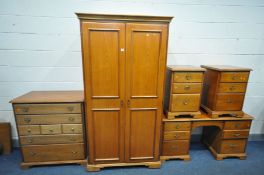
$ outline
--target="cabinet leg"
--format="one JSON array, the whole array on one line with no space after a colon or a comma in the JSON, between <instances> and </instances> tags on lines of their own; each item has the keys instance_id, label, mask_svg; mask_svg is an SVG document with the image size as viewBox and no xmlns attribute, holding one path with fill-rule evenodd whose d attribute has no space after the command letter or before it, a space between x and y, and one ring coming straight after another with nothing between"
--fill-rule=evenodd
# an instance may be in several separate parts
<instances>
[{"instance_id":1,"label":"cabinet leg","mask_svg":"<svg viewBox=\"0 0 264 175\"><path fill-rule=\"evenodd\" d=\"M153 163L150 163L148 166L148 168L153 169L157 169L161 167L161 162L155 163L157 162Z\"/></svg>"},{"instance_id":2,"label":"cabinet leg","mask_svg":"<svg viewBox=\"0 0 264 175\"><path fill-rule=\"evenodd\" d=\"M101 170L100 168L95 166L89 165L87 165L87 171L90 172L97 172Z\"/></svg>"}]
</instances>

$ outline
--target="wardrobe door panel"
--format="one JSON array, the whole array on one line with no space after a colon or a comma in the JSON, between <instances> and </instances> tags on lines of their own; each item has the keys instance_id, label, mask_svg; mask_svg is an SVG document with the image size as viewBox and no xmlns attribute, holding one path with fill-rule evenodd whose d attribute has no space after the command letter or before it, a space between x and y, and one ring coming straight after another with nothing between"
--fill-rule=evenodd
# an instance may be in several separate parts
<instances>
[{"instance_id":1,"label":"wardrobe door panel","mask_svg":"<svg viewBox=\"0 0 264 175\"><path fill-rule=\"evenodd\" d=\"M85 104L87 129L89 154L89 163L99 163L124 162L124 112L123 103L125 88L125 79L124 75L125 57L124 49L125 45L125 24L118 23L82 22L82 43L85 90Z\"/></svg>"},{"instance_id":2,"label":"wardrobe door panel","mask_svg":"<svg viewBox=\"0 0 264 175\"><path fill-rule=\"evenodd\" d=\"M160 130L162 110L162 105L164 85L164 80L166 64L167 36L167 25L159 24L151 24L129 23L126 26L126 101L127 105L126 114L126 125L125 156L127 162L146 161L154 161L159 160L159 152ZM139 147L142 142L141 148Z\"/></svg>"}]
</instances>

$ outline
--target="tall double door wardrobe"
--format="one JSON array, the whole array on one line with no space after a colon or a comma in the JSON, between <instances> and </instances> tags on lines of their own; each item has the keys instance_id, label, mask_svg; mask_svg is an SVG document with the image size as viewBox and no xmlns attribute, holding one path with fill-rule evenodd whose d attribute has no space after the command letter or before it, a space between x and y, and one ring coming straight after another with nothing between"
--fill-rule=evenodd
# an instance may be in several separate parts
<instances>
[{"instance_id":1,"label":"tall double door wardrobe","mask_svg":"<svg viewBox=\"0 0 264 175\"><path fill-rule=\"evenodd\" d=\"M171 17L136 16L116 15L88 14L76 13L80 20L82 47L85 100L86 124L88 152L88 164L96 164L150 162L159 161L159 156L162 112L163 114L162 105L163 101L167 51L168 27Z\"/></svg>"}]
</instances>

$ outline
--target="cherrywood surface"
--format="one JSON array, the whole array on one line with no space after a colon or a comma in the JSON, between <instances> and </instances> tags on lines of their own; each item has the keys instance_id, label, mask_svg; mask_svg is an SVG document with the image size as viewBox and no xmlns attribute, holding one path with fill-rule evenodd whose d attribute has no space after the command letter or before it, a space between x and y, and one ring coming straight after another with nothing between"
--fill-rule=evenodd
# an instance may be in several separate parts
<instances>
[{"instance_id":1,"label":"cherrywood surface","mask_svg":"<svg viewBox=\"0 0 264 175\"><path fill-rule=\"evenodd\" d=\"M167 68L172 71L181 71L194 72L198 72L205 71L205 69L197 66L187 65L168 65Z\"/></svg>"},{"instance_id":2,"label":"cherrywood surface","mask_svg":"<svg viewBox=\"0 0 264 175\"><path fill-rule=\"evenodd\" d=\"M173 82L187 82L191 83L198 82L202 83L203 81L203 72L199 71L201 72L177 72L177 71L173 73Z\"/></svg>"},{"instance_id":3,"label":"cherrywood surface","mask_svg":"<svg viewBox=\"0 0 264 175\"><path fill-rule=\"evenodd\" d=\"M102 14L84 13L76 13L76 14L80 20L87 20L92 21L90 20L99 21L112 21L131 22L150 22L165 23L169 23L172 19L174 17L170 16L156 16L138 15L130 15L112 14Z\"/></svg>"},{"instance_id":4,"label":"cherrywood surface","mask_svg":"<svg viewBox=\"0 0 264 175\"><path fill-rule=\"evenodd\" d=\"M67 102L65 103L78 102L83 102L84 100L84 98L83 91L32 91L28 93L13 99L13 100L9 101L12 103L60 103L60 102L62 103Z\"/></svg>"},{"instance_id":5,"label":"cherrywood surface","mask_svg":"<svg viewBox=\"0 0 264 175\"><path fill-rule=\"evenodd\" d=\"M220 75L221 75L220 82L247 82L249 77L249 72L221 72Z\"/></svg>"},{"instance_id":6,"label":"cherrywood surface","mask_svg":"<svg viewBox=\"0 0 264 175\"><path fill-rule=\"evenodd\" d=\"M116 162L124 162L124 132L125 110L124 106L125 100L125 50L121 51L121 49L125 49L125 23L107 23L81 22L82 38L83 65L84 83L86 106L86 119L89 153L89 163L93 164L97 163Z\"/></svg>"},{"instance_id":7,"label":"cherrywood surface","mask_svg":"<svg viewBox=\"0 0 264 175\"><path fill-rule=\"evenodd\" d=\"M43 124L53 124L62 123L60 124L67 123L82 123L82 114L50 114L48 115L16 115L16 120L17 124L22 125L26 125Z\"/></svg>"},{"instance_id":8,"label":"cherrywood surface","mask_svg":"<svg viewBox=\"0 0 264 175\"><path fill-rule=\"evenodd\" d=\"M65 134L61 135L40 135L22 136L20 138L20 142L22 146L27 145L42 145L57 144L74 143L82 143L83 141L83 135L81 134Z\"/></svg>"},{"instance_id":9,"label":"cherrywood surface","mask_svg":"<svg viewBox=\"0 0 264 175\"><path fill-rule=\"evenodd\" d=\"M0 122L0 143L3 147L3 153L6 154L7 154L11 153L12 149L11 131L11 127L10 123L6 122Z\"/></svg>"},{"instance_id":10,"label":"cherrywood surface","mask_svg":"<svg viewBox=\"0 0 264 175\"><path fill-rule=\"evenodd\" d=\"M227 157L237 157L241 159L245 159L246 155L245 150L249 133L250 126L253 119L250 115L246 114L241 118L227 117L215 118L211 118L208 114L202 113L199 118L191 118L163 119L163 132L161 160L178 159L190 159L190 156L188 155L190 139L190 137L185 137L184 132L189 133L195 129L199 127L203 127L203 133L202 140L208 147L217 160L221 160ZM176 144L186 144L179 147ZM185 150L186 146L188 149Z\"/></svg>"},{"instance_id":11,"label":"cherrywood surface","mask_svg":"<svg viewBox=\"0 0 264 175\"><path fill-rule=\"evenodd\" d=\"M172 88L172 93L175 94L173 93L178 94L188 94L199 93L197 94L201 93L202 88L202 84L200 83L173 83Z\"/></svg>"},{"instance_id":12,"label":"cherrywood surface","mask_svg":"<svg viewBox=\"0 0 264 175\"><path fill-rule=\"evenodd\" d=\"M218 92L221 93L232 93L230 92L239 93L244 93L246 90L247 84L245 83L220 83L219 85Z\"/></svg>"},{"instance_id":13,"label":"cherrywood surface","mask_svg":"<svg viewBox=\"0 0 264 175\"><path fill-rule=\"evenodd\" d=\"M84 159L84 147L83 143L77 143L75 144L61 144L43 145L25 146L21 148L22 152L24 156L24 162L41 162L54 161L73 160L77 160Z\"/></svg>"},{"instance_id":14,"label":"cherrywood surface","mask_svg":"<svg viewBox=\"0 0 264 175\"><path fill-rule=\"evenodd\" d=\"M228 65L201 65L202 68L210 69L220 71L250 71L253 69L241 67Z\"/></svg>"},{"instance_id":15,"label":"cherrywood surface","mask_svg":"<svg viewBox=\"0 0 264 175\"><path fill-rule=\"evenodd\" d=\"M160 131L161 123L162 105L167 51L168 23L171 17L152 17L92 14L77 14L80 20L81 26L84 83L86 107L86 120L89 149L88 169L98 169L99 164L102 167L108 164L112 165L124 165L132 163L149 162L155 162L159 160Z\"/></svg>"},{"instance_id":16,"label":"cherrywood surface","mask_svg":"<svg viewBox=\"0 0 264 175\"><path fill-rule=\"evenodd\" d=\"M13 106L15 114L56 114L77 113L81 113L81 104L79 103L55 103L53 104L49 103L38 104L40 103L34 104L29 104L31 103L23 104L18 104L14 103Z\"/></svg>"}]
</instances>

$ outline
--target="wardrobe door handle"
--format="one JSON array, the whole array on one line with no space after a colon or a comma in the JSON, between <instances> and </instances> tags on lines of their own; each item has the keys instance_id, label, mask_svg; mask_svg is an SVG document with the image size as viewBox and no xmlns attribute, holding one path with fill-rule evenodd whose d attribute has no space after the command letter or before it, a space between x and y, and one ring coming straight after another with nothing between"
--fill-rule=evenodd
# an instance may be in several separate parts
<instances>
[{"instance_id":1,"label":"wardrobe door handle","mask_svg":"<svg viewBox=\"0 0 264 175\"><path fill-rule=\"evenodd\" d=\"M120 102L120 106L123 107L124 105L124 101L122 99Z\"/></svg>"},{"instance_id":2,"label":"wardrobe door handle","mask_svg":"<svg viewBox=\"0 0 264 175\"><path fill-rule=\"evenodd\" d=\"M127 106L130 107L130 100L127 101Z\"/></svg>"}]
</instances>

